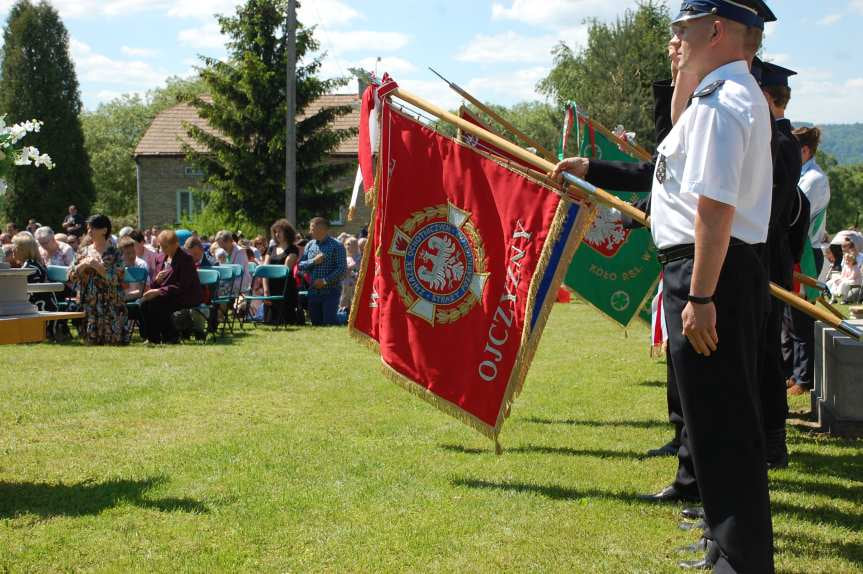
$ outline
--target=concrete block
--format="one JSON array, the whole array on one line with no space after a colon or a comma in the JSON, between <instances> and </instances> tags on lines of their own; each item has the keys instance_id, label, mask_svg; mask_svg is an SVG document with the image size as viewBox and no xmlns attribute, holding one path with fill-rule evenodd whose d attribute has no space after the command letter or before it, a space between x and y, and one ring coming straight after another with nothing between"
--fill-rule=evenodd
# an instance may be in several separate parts
<instances>
[{"instance_id":1,"label":"concrete block","mask_svg":"<svg viewBox=\"0 0 863 574\"><path fill-rule=\"evenodd\" d=\"M817 413L819 407L818 403L823 395L822 391L824 375L824 364L825 342L835 330L831 327L822 322L818 321L815 324L815 335L814 340L815 344L814 357L813 388L811 394L811 409L813 413Z\"/></svg>"},{"instance_id":2,"label":"concrete block","mask_svg":"<svg viewBox=\"0 0 863 574\"><path fill-rule=\"evenodd\" d=\"M863 435L863 343L831 330L824 329L823 334L823 375L819 414L823 429L832 434L856 436ZM863 323L855 320L855 324Z\"/></svg>"}]
</instances>

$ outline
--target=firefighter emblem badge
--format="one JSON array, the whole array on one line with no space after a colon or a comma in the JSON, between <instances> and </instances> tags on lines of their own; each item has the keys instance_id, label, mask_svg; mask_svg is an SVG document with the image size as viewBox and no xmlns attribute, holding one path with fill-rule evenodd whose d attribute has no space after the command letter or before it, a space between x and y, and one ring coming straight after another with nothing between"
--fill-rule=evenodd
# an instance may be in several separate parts
<instances>
[{"instance_id":1,"label":"firefighter emblem badge","mask_svg":"<svg viewBox=\"0 0 863 574\"><path fill-rule=\"evenodd\" d=\"M395 228L388 254L392 257L393 277L399 296L411 314L423 319L432 325L452 323L465 316L482 298L489 275L482 240L471 220L471 214L451 204L427 208L416 212L401 225Z\"/></svg>"}]
</instances>

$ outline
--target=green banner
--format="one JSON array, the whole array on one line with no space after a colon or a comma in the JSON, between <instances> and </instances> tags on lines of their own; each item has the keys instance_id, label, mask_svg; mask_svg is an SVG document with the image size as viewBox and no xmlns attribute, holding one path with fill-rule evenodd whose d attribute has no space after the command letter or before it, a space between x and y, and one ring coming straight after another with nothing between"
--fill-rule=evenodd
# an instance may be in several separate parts
<instances>
[{"instance_id":1,"label":"green banner","mask_svg":"<svg viewBox=\"0 0 863 574\"><path fill-rule=\"evenodd\" d=\"M615 217L609 208L601 207L597 217L575 254L564 281L579 297L622 326L627 328L647 303L647 321L651 320L649 306L656 291L661 268L656 258L655 250L649 230L643 228L631 230L624 229L619 216ZM620 150L617 144L585 125L581 131L582 138L580 150L580 156L608 160L619 160L633 162L637 160ZM645 194L607 190L628 202L632 202Z\"/></svg>"}]
</instances>

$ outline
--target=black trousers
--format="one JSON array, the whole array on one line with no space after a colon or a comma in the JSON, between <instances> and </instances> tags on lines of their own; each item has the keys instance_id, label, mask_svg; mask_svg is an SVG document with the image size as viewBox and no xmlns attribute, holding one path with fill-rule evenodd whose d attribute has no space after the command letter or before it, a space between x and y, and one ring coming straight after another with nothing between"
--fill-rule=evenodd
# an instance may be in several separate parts
<instances>
[{"instance_id":1,"label":"black trousers","mask_svg":"<svg viewBox=\"0 0 863 574\"><path fill-rule=\"evenodd\" d=\"M793 378L799 385L811 389L813 385L815 344L814 337L814 319L807 315L789 306L783 319L782 348L784 371L785 376ZM816 267L819 272L823 264L824 256L820 249L813 249Z\"/></svg>"},{"instance_id":2,"label":"black trousers","mask_svg":"<svg viewBox=\"0 0 863 574\"><path fill-rule=\"evenodd\" d=\"M168 297L160 296L141 303L141 326L142 336L152 343L158 344L164 342L173 343L178 341L179 336L172 322L172 314L183 307Z\"/></svg>"},{"instance_id":3,"label":"black trousers","mask_svg":"<svg viewBox=\"0 0 863 574\"><path fill-rule=\"evenodd\" d=\"M700 496L686 428L681 399L669 344L666 348L667 374L668 381L667 386L667 399L669 418L675 429L675 442L678 447L678 467L673 486L680 492L692 497L698 498Z\"/></svg>"},{"instance_id":4,"label":"black trousers","mask_svg":"<svg viewBox=\"0 0 863 574\"><path fill-rule=\"evenodd\" d=\"M784 428L788 412L787 392L785 382L787 378L783 365L783 355L781 347L781 334L786 305L778 299L771 298L770 305L770 311L765 326L760 355L759 370L761 408L764 420L764 431L770 431Z\"/></svg>"},{"instance_id":5,"label":"black trousers","mask_svg":"<svg viewBox=\"0 0 863 574\"><path fill-rule=\"evenodd\" d=\"M679 447L681 443L681 435L684 427L684 423L680 398L669 349L666 345L667 384L667 402L669 421L674 426L674 437L672 442L675 446Z\"/></svg>"},{"instance_id":6,"label":"black trousers","mask_svg":"<svg viewBox=\"0 0 863 574\"><path fill-rule=\"evenodd\" d=\"M686 433L708 526L722 553L714 572L773 574L773 540L764 439L759 405L758 354L768 302L766 271L756 248L746 245L729 247L714 297L717 314L718 350L709 357L698 355L682 333L682 313L686 305L691 283L693 260L685 259L666 264L664 271L665 314L670 336L669 347L682 406Z\"/></svg>"}]
</instances>

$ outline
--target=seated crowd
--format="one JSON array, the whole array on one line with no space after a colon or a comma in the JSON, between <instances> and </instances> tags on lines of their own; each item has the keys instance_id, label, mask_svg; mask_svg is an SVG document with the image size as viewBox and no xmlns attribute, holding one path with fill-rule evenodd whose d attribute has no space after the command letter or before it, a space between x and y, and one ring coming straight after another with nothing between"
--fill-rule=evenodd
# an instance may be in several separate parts
<instances>
[{"instance_id":1,"label":"seated crowd","mask_svg":"<svg viewBox=\"0 0 863 574\"><path fill-rule=\"evenodd\" d=\"M301 236L287 220L281 218L270 227L270 239L260 236L248 241L241 234L222 230L211 239L193 231L150 228L142 231L126 226L114 235L110 218L99 213L84 220L72 205L59 233L31 219L23 232L10 223L0 238L0 258L14 267L33 268L29 283L49 282L48 266L58 267L67 281L61 298L49 293L32 294L31 301L44 311L56 311L61 303L68 310L84 312L84 319L74 323L84 343L99 345L129 344L136 324L142 338L154 344L179 342L183 334L176 317L183 310L207 309L209 331L230 316L276 325L305 325L307 313L312 325L346 324L366 240L343 234L333 239L327 219L315 217L310 224L308 238ZM197 270L230 265L235 272L226 279L203 288ZM65 321L49 323L49 338L62 341L72 336ZM288 271L275 274L278 278L256 277L255 270L262 265L285 266Z\"/></svg>"},{"instance_id":2,"label":"seated crowd","mask_svg":"<svg viewBox=\"0 0 863 574\"><path fill-rule=\"evenodd\" d=\"M824 273L831 296L832 302L857 303L863 301L863 253L852 239L846 238L841 244L841 256L837 256L829 247L824 250L825 256L825 266Z\"/></svg>"}]
</instances>

